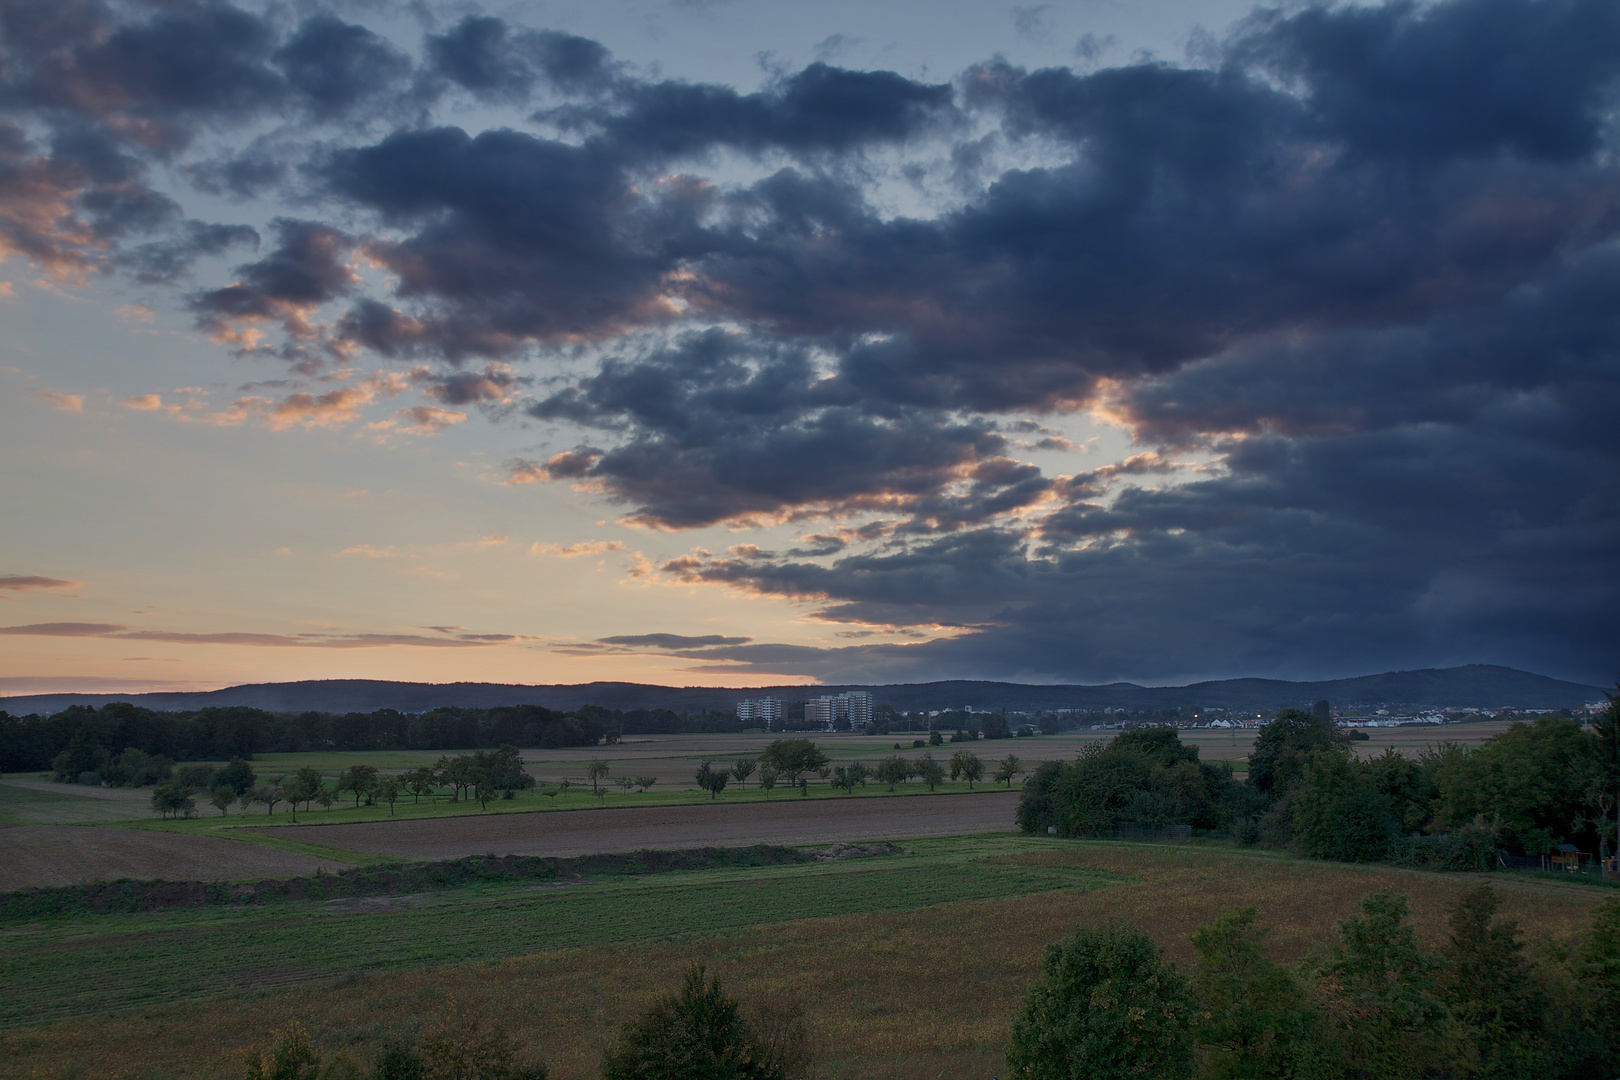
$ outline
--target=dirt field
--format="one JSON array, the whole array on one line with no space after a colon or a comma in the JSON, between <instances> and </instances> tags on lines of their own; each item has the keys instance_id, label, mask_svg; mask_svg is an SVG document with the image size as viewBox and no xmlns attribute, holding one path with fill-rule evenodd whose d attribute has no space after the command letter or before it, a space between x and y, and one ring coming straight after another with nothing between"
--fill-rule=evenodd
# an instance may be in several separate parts
<instances>
[{"instance_id":1,"label":"dirt field","mask_svg":"<svg viewBox=\"0 0 1620 1080\"><path fill-rule=\"evenodd\" d=\"M241 880L313 873L318 867L336 871L346 865L283 852L257 845L210 837L168 834L135 829L82 826L29 825L0 828L0 891L126 878L181 880Z\"/></svg>"},{"instance_id":2,"label":"dirt field","mask_svg":"<svg viewBox=\"0 0 1620 1080\"><path fill-rule=\"evenodd\" d=\"M501 815L322 826L285 826L272 829L275 836L346 849L412 858L439 859L486 853L566 856L640 849L746 845L760 843L798 845L845 841L887 840L1013 830L1018 791L914 798L802 800L789 796L771 802Z\"/></svg>"}]
</instances>

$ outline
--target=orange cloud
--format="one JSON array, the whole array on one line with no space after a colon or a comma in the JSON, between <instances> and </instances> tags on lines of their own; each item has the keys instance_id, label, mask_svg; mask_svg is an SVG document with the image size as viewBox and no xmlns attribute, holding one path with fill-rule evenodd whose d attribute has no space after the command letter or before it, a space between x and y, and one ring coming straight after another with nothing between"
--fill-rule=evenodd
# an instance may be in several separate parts
<instances>
[{"instance_id":1,"label":"orange cloud","mask_svg":"<svg viewBox=\"0 0 1620 1080\"><path fill-rule=\"evenodd\" d=\"M583 542L565 546L560 544L535 542L529 549L530 554L546 554L564 558L568 558L586 555L597 555L626 550L625 546L620 540Z\"/></svg>"},{"instance_id":2,"label":"orange cloud","mask_svg":"<svg viewBox=\"0 0 1620 1080\"><path fill-rule=\"evenodd\" d=\"M122 624L83 623L43 623L0 627L0 635L89 638L181 644L340 649L391 647L469 648L536 640L533 636L513 634L459 634L452 637L433 637L416 634L354 633L311 633L291 634L226 632L220 633L196 633L154 630L138 630Z\"/></svg>"},{"instance_id":3,"label":"orange cloud","mask_svg":"<svg viewBox=\"0 0 1620 1080\"><path fill-rule=\"evenodd\" d=\"M66 412L83 412L83 396L61 393L44 388L32 391L36 396L50 404L55 409Z\"/></svg>"}]
</instances>

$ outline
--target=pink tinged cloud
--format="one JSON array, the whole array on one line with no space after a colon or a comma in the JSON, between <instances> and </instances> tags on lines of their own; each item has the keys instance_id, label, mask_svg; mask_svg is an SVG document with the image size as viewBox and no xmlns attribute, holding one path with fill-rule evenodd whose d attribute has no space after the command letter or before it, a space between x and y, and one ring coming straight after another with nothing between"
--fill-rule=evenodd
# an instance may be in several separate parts
<instances>
[{"instance_id":1,"label":"pink tinged cloud","mask_svg":"<svg viewBox=\"0 0 1620 1080\"><path fill-rule=\"evenodd\" d=\"M0 575L0 589L24 591L43 589L70 588L80 586L80 582L35 575Z\"/></svg>"},{"instance_id":2,"label":"pink tinged cloud","mask_svg":"<svg viewBox=\"0 0 1620 1080\"><path fill-rule=\"evenodd\" d=\"M87 638L184 644L343 649L390 647L464 648L533 640L530 636L501 634L461 634L448 638L409 634L338 634L190 633L154 630L139 630L120 624L63 622L0 627L0 635Z\"/></svg>"},{"instance_id":3,"label":"pink tinged cloud","mask_svg":"<svg viewBox=\"0 0 1620 1080\"><path fill-rule=\"evenodd\" d=\"M46 389L36 389L34 395L49 404L55 409L66 412L83 412L83 397L78 395L62 393Z\"/></svg>"},{"instance_id":4,"label":"pink tinged cloud","mask_svg":"<svg viewBox=\"0 0 1620 1080\"><path fill-rule=\"evenodd\" d=\"M626 550L625 545L620 541L588 541L565 546L561 544L536 542L530 546L529 553L538 555L544 554L564 558L592 555L598 555Z\"/></svg>"}]
</instances>

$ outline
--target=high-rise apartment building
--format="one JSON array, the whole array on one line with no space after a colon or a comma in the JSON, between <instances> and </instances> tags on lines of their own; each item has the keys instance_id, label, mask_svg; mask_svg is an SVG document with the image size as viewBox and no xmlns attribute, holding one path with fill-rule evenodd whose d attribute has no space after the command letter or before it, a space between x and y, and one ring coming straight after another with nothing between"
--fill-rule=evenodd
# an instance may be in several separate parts
<instances>
[{"instance_id":1,"label":"high-rise apartment building","mask_svg":"<svg viewBox=\"0 0 1620 1080\"><path fill-rule=\"evenodd\" d=\"M757 700L747 699L739 703L737 707L738 718L745 726L760 725L768 731L781 729L782 703L773 697L765 697Z\"/></svg>"}]
</instances>

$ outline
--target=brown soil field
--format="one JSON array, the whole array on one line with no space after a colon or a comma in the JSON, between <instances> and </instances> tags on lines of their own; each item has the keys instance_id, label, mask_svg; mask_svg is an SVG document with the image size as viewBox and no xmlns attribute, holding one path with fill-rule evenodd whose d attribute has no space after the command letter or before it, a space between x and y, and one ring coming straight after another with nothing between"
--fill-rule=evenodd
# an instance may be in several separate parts
<instances>
[{"instance_id":1,"label":"brown soil field","mask_svg":"<svg viewBox=\"0 0 1620 1080\"><path fill-rule=\"evenodd\" d=\"M351 824L283 826L259 830L275 836L349 850L420 859L444 859L484 853L563 856L654 848L750 845L760 843L799 845L1012 831L1018 791L902 798L798 799L788 794L776 801L523 814Z\"/></svg>"},{"instance_id":2,"label":"brown soil field","mask_svg":"<svg viewBox=\"0 0 1620 1080\"><path fill-rule=\"evenodd\" d=\"M151 880L229 881L311 874L319 867L333 872L347 865L279 851L259 845L211 837L163 833L138 829L85 826L28 825L0 828L0 891L122 879Z\"/></svg>"},{"instance_id":3,"label":"brown soil field","mask_svg":"<svg viewBox=\"0 0 1620 1080\"><path fill-rule=\"evenodd\" d=\"M651 999L676 987L686 964L704 963L744 1002L771 998L802 1001L818 1054L818 1077L914 1080L1001 1075L1009 1025L1045 946L1074 925L1123 918L1145 927L1184 971L1192 961L1189 934L1227 908L1256 903L1275 959L1294 961L1336 937L1335 923L1354 912L1361 898L1384 886L1409 895L1419 939L1432 948L1443 940L1447 909L1482 877L1211 853L1153 845L1081 844L1018 858L1062 861L1125 875L1131 880L1108 888L1051 892L1001 901L952 903L906 912L800 920L680 942L642 942L549 952L491 963L432 966L405 972L359 973L342 981L74 1020L0 1033L0 1056L8 1076L49 1080L78 1075L234 1080L242 1075L241 1052L295 1019L329 1047L346 1046L363 1061L386 1039L436 1022L452 1008L500 1023L549 1064L555 1080L598 1077L602 1051ZM1603 890L1491 877L1502 898L1501 917L1519 920L1535 954L1545 951L1539 942L1578 939Z\"/></svg>"}]
</instances>

